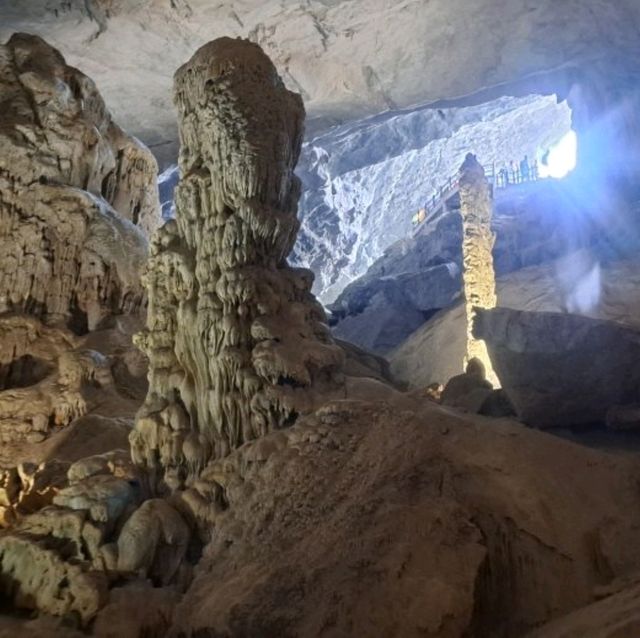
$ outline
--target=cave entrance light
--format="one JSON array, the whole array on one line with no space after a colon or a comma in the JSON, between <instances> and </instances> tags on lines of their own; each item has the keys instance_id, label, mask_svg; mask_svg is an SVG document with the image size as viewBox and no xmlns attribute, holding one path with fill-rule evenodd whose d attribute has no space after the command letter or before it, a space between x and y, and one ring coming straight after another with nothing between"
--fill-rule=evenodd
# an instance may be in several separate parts
<instances>
[{"instance_id":1,"label":"cave entrance light","mask_svg":"<svg viewBox=\"0 0 640 638\"><path fill-rule=\"evenodd\" d=\"M541 178L550 178L561 179L565 177L576 168L578 143L575 131L571 130L563 136L561 140L553 146L544 154L539 163L539 174Z\"/></svg>"}]
</instances>

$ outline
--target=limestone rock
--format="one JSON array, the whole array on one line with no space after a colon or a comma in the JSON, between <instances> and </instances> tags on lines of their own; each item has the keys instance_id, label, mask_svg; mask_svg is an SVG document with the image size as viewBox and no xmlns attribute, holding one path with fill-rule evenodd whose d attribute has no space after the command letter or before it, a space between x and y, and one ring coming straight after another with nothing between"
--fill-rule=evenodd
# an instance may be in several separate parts
<instances>
[{"instance_id":1,"label":"limestone rock","mask_svg":"<svg viewBox=\"0 0 640 638\"><path fill-rule=\"evenodd\" d=\"M474 149L483 165L500 167L512 158L532 157L555 144L571 129L571 112L566 102L559 103L555 95L528 95L524 97L502 97L486 102L451 106L440 104L382 112L373 117L333 127L326 131L309 131L303 147L298 172L304 185L300 203L301 231L294 250L295 263L311 268L316 275L314 292L324 304L333 303L349 283L369 273L367 269L383 256L391 245L399 240L410 247L412 235L424 229L412 226L412 216L423 207L448 179L456 175L467 151ZM448 260L443 249L434 252L443 262ZM428 294L428 287L415 282L416 289ZM387 275L409 272L409 268L398 268ZM460 252L460 242L453 245L456 252Z\"/></svg>"},{"instance_id":2,"label":"limestone rock","mask_svg":"<svg viewBox=\"0 0 640 638\"><path fill-rule=\"evenodd\" d=\"M640 557L635 537L639 516L635 486L636 460L587 449L507 421L496 421L487 429L485 419L451 413L430 402L406 402L399 408L352 401L334 401L288 428L247 443L223 459L212 460L194 486L183 493L208 529L210 541L191 585L176 609L172 631L177 634L312 636L322 634L371 637L392 636L523 636L527 631L593 600L594 587L636 570ZM208 494L218 492L216 509Z\"/></svg>"},{"instance_id":3,"label":"limestone rock","mask_svg":"<svg viewBox=\"0 0 640 638\"><path fill-rule=\"evenodd\" d=\"M538 427L565 426L604 422L607 412L613 406L638 402L640 398L640 333L611 322L596 320L569 314L517 311L505 308L478 310L473 333L486 342L493 364L504 389L511 400L521 421Z\"/></svg>"},{"instance_id":4,"label":"limestone rock","mask_svg":"<svg viewBox=\"0 0 640 638\"><path fill-rule=\"evenodd\" d=\"M2 337L0 349L0 372L3 382L0 386L0 440L7 444L22 438L33 443L45 438L53 426L63 427L88 411L87 393L88 386L101 388L108 392L114 384L109 360L96 351L80 348L80 340L69 330L45 326L38 320L29 316L7 314L0 317L0 333Z\"/></svg>"},{"instance_id":5,"label":"limestone rock","mask_svg":"<svg viewBox=\"0 0 640 638\"><path fill-rule=\"evenodd\" d=\"M463 260L462 253L463 232L459 197L453 197L441 214L427 221L412 234L388 247L383 256L374 262L365 274L348 285L330 306L334 335L377 351L377 343L370 335L384 335L391 347L385 354L398 346L437 312L452 305L461 296ZM496 274L499 278L527 267L549 263L593 242L596 238L588 218L576 203L581 201L573 187L565 181L545 180L495 191L491 230L496 237L492 253ZM595 266L594 259L588 259L583 265L568 266L564 278L558 265L558 288L569 297L579 289L576 279L585 275ZM456 373L462 370L462 365L456 364ZM451 353L452 358L465 356Z\"/></svg>"},{"instance_id":6,"label":"limestone rock","mask_svg":"<svg viewBox=\"0 0 640 638\"><path fill-rule=\"evenodd\" d=\"M332 330L335 337L348 341L381 355L386 355L424 323L426 315L412 304L403 286L394 281L385 281L379 289L369 289L370 296L368 296L361 312L351 312L331 320L337 322ZM452 298L458 294L457 289Z\"/></svg>"},{"instance_id":7,"label":"limestone rock","mask_svg":"<svg viewBox=\"0 0 640 638\"><path fill-rule=\"evenodd\" d=\"M321 306L311 296L312 273L288 267L286 260L297 233L296 207L300 183L293 173L300 149L304 112L300 97L286 90L274 67L258 46L245 41L223 38L203 46L175 75L175 98L181 124L181 181L176 190L177 219L166 223L154 238L145 277L149 298L147 329L137 341L150 360L150 390L131 437L133 458L150 473L152 482L168 471L172 488L180 486L186 478L193 479L209 459L223 456L246 441L293 422L299 413L310 410L316 392L340 389L343 352L330 338Z\"/></svg>"},{"instance_id":8,"label":"limestone rock","mask_svg":"<svg viewBox=\"0 0 640 638\"><path fill-rule=\"evenodd\" d=\"M493 94L510 94L525 77L548 94L557 92L567 80L561 79L594 66L594 61L617 56L617 61L607 66L614 77L634 65L640 16L636 0L564 0L539 0L533 9L527 0L496 4L494 0L478 0L472 4L456 0L431 0L407 10L403 4L390 5L384 0L334 0L308 6L267 0L260 3L211 4L208 0L175 0L171 2L78 1L10 0L4 3L0 39L19 29L52 38L74 65L82 65L98 83L123 126L143 139L166 157L175 151L176 127L170 99L172 71L208 40L225 35L245 37L260 44L273 60L288 86L303 95L313 117L327 124L389 109L396 115L414 105L473 95L490 87L499 87ZM130 64L133 50L138 64ZM626 86L638 86L634 78Z\"/></svg>"},{"instance_id":9,"label":"limestone rock","mask_svg":"<svg viewBox=\"0 0 640 638\"><path fill-rule=\"evenodd\" d=\"M640 268L637 259L602 261L590 251L576 251L563 258L526 268L499 277L497 281L498 305L518 310L552 312L569 312L583 316L614 321L635 329L640 329L640 298L637 293L640 283ZM462 362L465 350L465 310L463 304L459 303L434 315L393 351L387 355L394 378L412 388L418 388L453 377L463 371ZM571 217L567 225L572 226L575 218ZM517 240L514 247L522 244Z\"/></svg>"},{"instance_id":10,"label":"limestone rock","mask_svg":"<svg viewBox=\"0 0 640 638\"><path fill-rule=\"evenodd\" d=\"M143 636L165 636L172 622L173 610L179 599L179 592L175 589L168 587L154 587L148 582L135 581L122 587L115 588L110 591L108 602L95 619L92 629L92 634L100 638L139 638Z\"/></svg>"},{"instance_id":11,"label":"limestone rock","mask_svg":"<svg viewBox=\"0 0 640 638\"><path fill-rule=\"evenodd\" d=\"M84 571L82 566L67 560L57 551L56 544L50 544L24 535L12 534L0 538L0 588L5 596L20 608L43 610L55 615L63 615L74 611L84 624L91 619L106 600L107 592L105 574L88 570Z\"/></svg>"},{"instance_id":12,"label":"limestone rock","mask_svg":"<svg viewBox=\"0 0 640 638\"><path fill-rule=\"evenodd\" d=\"M336 343L344 350L346 355L344 369L344 374L353 377L366 377L373 378L393 386L399 385L390 372L389 362L384 358L373 353L360 348L352 343L336 339Z\"/></svg>"},{"instance_id":13,"label":"limestone rock","mask_svg":"<svg viewBox=\"0 0 640 638\"><path fill-rule=\"evenodd\" d=\"M151 233L160 222L155 160L149 151L115 125L92 80L66 64L61 55L38 37L16 33L0 50L0 72L3 78L0 99L4 106L0 145L0 248L4 256L0 277L0 311L26 312L51 322L62 322L80 334L95 328L101 320L112 314L137 311L144 295L138 277L146 255L146 233Z\"/></svg>"},{"instance_id":14,"label":"limestone rock","mask_svg":"<svg viewBox=\"0 0 640 638\"><path fill-rule=\"evenodd\" d=\"M19 465L12 479L15 487L4 492L12 515L11 527L0 536L0 589L17 608L33 609L55 615L77 613L83 624L91 620L106 601L109 580L107 573L116 571L118 558L115 540L124 522L138 503L137 479L131 461L119 453L114 452L77 461L73 464L50 461L35 468L25 465Z\"/></svg>"},{"instance_id":15,"label":"limestone rock","mask_svg":"<svg viewBox=\"0 0 640 638\"><path fill-rule=\"evenodd\" d=\"M118 539L118 558L117 569L122 572L138 573L144 577L148 576L161 585L166 585L172 582L184 560L191 535L191 531L179 513L165 501L161 499L151 499L144 502L131 516L126 522Z\"/></svg>"},{"instance_id":16,"label":"limestone rock","mask_svg":"<svg viewBox=\"0 0 640 638\"><path fill-rule=\"evenodd\" d=\"M477 358L485 368L490 382L495 379L485 344L471 333L475 307L492 308L497 304L495 276L492 252L495 241L495 235L491 229L491 221L493 210L493 202L491 188L485 176L484 170L474 155L469 152L460 170L459 183L460 203L463 231L462 253L463 257L463 282L467 327L467 343L465 363Z\"/></svg>"}]
</instances>

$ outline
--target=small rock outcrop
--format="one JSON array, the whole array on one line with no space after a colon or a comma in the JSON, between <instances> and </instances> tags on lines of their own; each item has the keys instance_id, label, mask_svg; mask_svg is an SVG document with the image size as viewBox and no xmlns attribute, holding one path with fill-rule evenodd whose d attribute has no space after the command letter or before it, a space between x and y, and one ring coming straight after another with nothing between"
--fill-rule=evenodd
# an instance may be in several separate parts
<instances>
[{"instance_id":1,"label":"small rock outcrop","mask_svg":"<svg viewBox=\"0 0 640 638\"><path fill-rule=\"evenodd\" d=\"M4 255L0 272L0 311L24 312L52 323L63 323L79 335L96 327L107 315L138 310L144 295L138 278L146 256L147 236L160 224L156 160L142 144L125 134L113 121L92 80L67 64L60 53L36 36L15 33L0 49L2 124L0 131L0 252Z\"/></svg>"},{"instance_id":2,"label":"small rock outcrop","mask_svg":"<svg viewBox=\"0 0 640 638\"><path fill-rule=\"evenodd\" d=\"M115 385L109 360L97 351L81 347L81 340L70 331L60 328L48 327L38 320L29 316L8 314L0 317L0 442L7 443L21 439L31 443L36 443L44 439L52 427L63 427L87 412L86 392L93 388L101 388L107 391Z\"/></svg>"},{"instance_id":3,"label":"small rock outcrop","mask_svg":"<svg viewBox=\"0 0 640 638\"><path fill-rule=\"evenodd\" d=\"M450 379L442 390L441 403L448 406L460 408L475 413L479 412L482 406L491 395L494 387L486 378L486 371L482 362L476 358L472 358L467 363L465 372Z\"/></svg>"},{"instance_id":4,"label":"small rock outcrop","mask_svg":"<svg viewBox=\"0 0 640 638\"><path fill-rule=\"evenodd\" d=\"M538 428L604 423L610 408L640 403L640 333L613 322L560 313L519 311L506 308L496 308L491 310L478 309L473 331L476 337L485 340L492 361L506 393L513 404L519 419Z\"/></svg>"},{"instance_id":5,"label":"small rock outcrop","mask_svg":"<svg viewBox=\"0 0 640 638\"><path fill-rule=\"evenodd\" d=\"M309 271L288 267L286 259L294 243L299 224L296 214L300 183L293 173L302 141L304 110L299 96L286 90L271 61L258 46L247 41L222 38L203 46L175 75L175 100L179 113L181 147L180 158L181 180L176 190L176 219L165 224L153 240L145 278L149 299L147 329L137 341L150 360L150 390L131 437L132 454L137 463L175 489L198 474L210 459L223 457L243 443L294 422L299 414L312 408L317 394L341 388L344 352L331 341L322 308L310 293L313 277Z\"/></svg>"}]
</instances>

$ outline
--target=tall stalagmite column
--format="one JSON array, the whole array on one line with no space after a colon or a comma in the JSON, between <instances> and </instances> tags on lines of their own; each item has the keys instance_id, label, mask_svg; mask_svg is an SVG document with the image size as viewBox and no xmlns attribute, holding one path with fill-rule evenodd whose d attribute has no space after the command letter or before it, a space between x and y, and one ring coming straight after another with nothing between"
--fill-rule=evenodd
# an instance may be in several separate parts
<instances>
[{"instance_id":1,"label":"tall stalagmite column","mask_svg":"<svg viewBox=\"0 0 640 638\"><path fill-rule=\"evenodd\" d=\"M496 236L491 231L491 223L493 203L491 191L483 169L473 154L468 154L460 169L459 187L463 228L463 275L467 323L467 346L465 363L475 357L484 363L487 373L487 379L495 385L499 383L492 367L484 341L473 338L473 307L494 308L497 302L492 252Z\"/></svg>"},{"instance_id":2,"label":"tall stalagmite column","mask_svg":"<svg viewBox=\"0 0 640 638\"><path fill-rule=\"evenodd\" d=\"M150 390L131 437L133 459L174 490L193 480L210 459L224 456L244 442L294 422L297 415L312 408L318 396L341 389L343 353L331 340L321 307L311 294L312 273L288 267L286 259L296 239L299 181L293 174L302 142L304 110L301 98L285 88L271 61L255 43L223 37L202 47L175 75L175 98L180 122L180 182L176 190L177 218L161 229L152 243L146 278L149 300L147 330L137 341L150 358Z\"/></svg>"}]
</instances>

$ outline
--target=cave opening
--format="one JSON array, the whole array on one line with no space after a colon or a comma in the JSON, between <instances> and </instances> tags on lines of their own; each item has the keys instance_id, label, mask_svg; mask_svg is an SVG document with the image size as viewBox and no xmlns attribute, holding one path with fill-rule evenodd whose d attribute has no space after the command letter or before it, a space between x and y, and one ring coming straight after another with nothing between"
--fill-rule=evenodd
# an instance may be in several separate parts
<instances>
[{"instance_id":1,"label":"cave opening","mask_svg":"<svg viewBox=\"0 0 640 638\"><path fill-rule=\"evenodd\" d=\"M572 111L567 101L555 93L534 91L518 95L478 96L414 108L389 111L355 122L346 123L306 138L297 171L303 183L299 212L302 224L293 259L297 264L312 269L316 275L314 292L326 306L334 302L349 283L365 274L393 243L411 237L416 216L429 217L456 179L458 170L467 153L474 152L497 192L549 177L562 178L575 167L576 137L572 129Z\"/></svg>"},{"instance_id":2,"label":"cave opening","mask_svg":"<svg viewBox=\"0 0 640 638\"><path fill-rule=\"evenodd\" d=\"M0 391L18 388L24 388L32 386L43 380L53 372L55 368L51 363L28 354L26 354L8 363L0 365Z\"/></svg>"}]
</instances>

